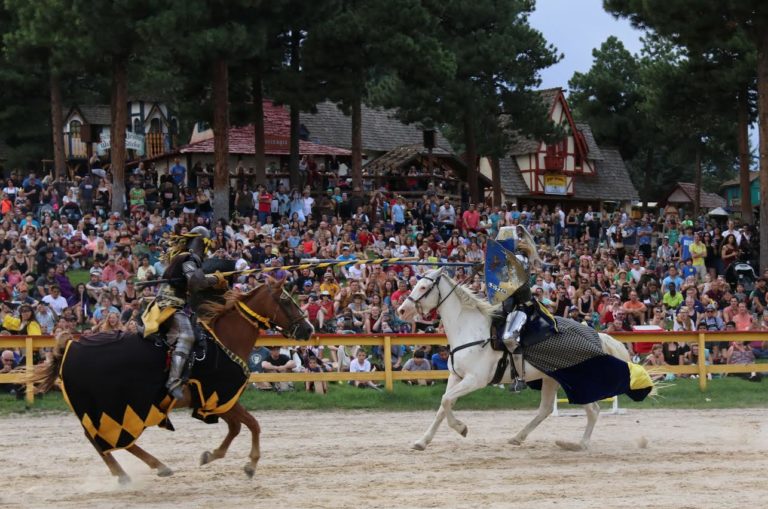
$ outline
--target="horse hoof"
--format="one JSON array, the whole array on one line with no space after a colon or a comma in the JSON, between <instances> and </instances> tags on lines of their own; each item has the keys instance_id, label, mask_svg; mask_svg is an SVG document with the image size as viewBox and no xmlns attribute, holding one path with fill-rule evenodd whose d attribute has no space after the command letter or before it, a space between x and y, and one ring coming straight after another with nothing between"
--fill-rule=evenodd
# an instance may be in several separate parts
<instances>
[{"instance_id":1,"label":"horse hoof","mask_svg":"<svg viewBox=\"0 0 768 509\"><path fill-rule=\"evenodd\" d=\"M250 464L246 464L243 470L250 480L251 479L252 479L255 473L255 468L254 466Z\"/></svg>"},{"instance_id":2,"label":"horse hoof","mask_svg":"<svg viewBox=\"0 0 768 509\"><path fill-rule=\"evenodd\" d=\"M557 446L564 450L571 451L581 451L586 449L586 447L579 443L569 442L559 440L555 442Z\"/></svg>"},{"instance_id":3,"label":"horse hoof","mask_svg":"<svg viewBox=\"0 0 768 509\"><path fill-rule=\"evenodd\" d=\"M206 452L203 452L200 458L200 464L201 466L206 464L209 463L214 460L213 454L209 451L204 451Z\"/></svg>"},{"instance_id":4,"label":"horse hoof","mask_svg":"<svg viewBox=\"0 0 768 509\"><path fill-rule=\"evenodd\" d=\"M423 451L426 449L426 445L420 442L414 442L416 443L412 444L412 449L419 451Z\"/></svg>"},{"instance_id":5,"label":"horse hoof","mask_svg":"<svg viewBox=\"0 0 768 509\"><path fill-rule=\"evenodd\" d=\"M174 474L173 470L166 466L162 466L157 469L157 475L160 477L168 477L173 475Z\"/></svg>"},{"instance_id":6,"label":"horse hoof","mask_svg":"<svg viewBox=\"0 0 768 509\"><path fill-rule=\"evenodd\" d=\"M131 479L128 475L124 474L118 476L118 481L120 485L126 485L130 483Z\"/></svg>"},{"instance_id":7,"label":"horse hoof","mask_svg":"<svg viewBox=\"0 0 768 509\"><path fill-rule=\"evenodd\" d=\"M462 437L466 437L468 433L468 428L465 424L463 428L463 429L460 433L460 434Z\"/></svg>"},{"instance_id":8,"label":"horse hoof","mask_svg":"<svg viewBox=\"0 0 768 509\"><path fill-rule=\"evenodd\" d=\"M518 446L522 445L523 441L516 438L513 438L508 441L509 444Z\"/></svg>"}]
</instances>

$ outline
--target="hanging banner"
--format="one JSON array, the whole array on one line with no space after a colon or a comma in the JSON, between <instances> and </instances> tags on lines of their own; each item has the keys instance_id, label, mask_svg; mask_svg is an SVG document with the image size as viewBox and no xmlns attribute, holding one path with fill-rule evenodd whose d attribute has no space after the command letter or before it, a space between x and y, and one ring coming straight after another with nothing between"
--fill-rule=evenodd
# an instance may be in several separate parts
<instances>
[{"instance_id":1,"label":"hanging banner","mask_svg":"<svg viewBox=\"0 0 768 509\"><path fill-rule=\"evenodd\" d=\"M567 194L567 177L564 175L559 175L555 174L553 175L545 175L544 180L545 194L562 195Z\"/></svg>"},{"instance_id":2,"label":"hanging banner","mask_svg":"<svg viewBox=\"0 0 768 509\"><path fill-rule=\"evenodd\" d=\"M126 149L136 151L138 156L144 156L145 140L144 134L142 135L130 132L126 132ZM105 130L100 135L100 141L97 145L97 153L100 155L104 155L111 147L111 138L109 130Z\"/></svg>"}]
</instances>

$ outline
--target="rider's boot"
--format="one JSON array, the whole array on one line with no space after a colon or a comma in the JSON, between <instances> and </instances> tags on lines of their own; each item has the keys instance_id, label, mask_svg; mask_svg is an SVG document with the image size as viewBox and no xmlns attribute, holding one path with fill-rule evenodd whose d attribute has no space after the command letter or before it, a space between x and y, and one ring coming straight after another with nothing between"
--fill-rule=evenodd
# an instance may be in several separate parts
<instances>
[{"instance_id":1,"label":"rider's boot","mask_svg":"<svg viewBox=\"0 0 768 509\"><path fill-rule=\"evenodd\" d=\"M174 351L171 357L170 370L168 379L166 386L170 395L177 400L183 399L184 395L183 388L186 382L186 370L192 346L194 342L194 336L180 336L177 341Z\"/></svg>"}]
</instances>

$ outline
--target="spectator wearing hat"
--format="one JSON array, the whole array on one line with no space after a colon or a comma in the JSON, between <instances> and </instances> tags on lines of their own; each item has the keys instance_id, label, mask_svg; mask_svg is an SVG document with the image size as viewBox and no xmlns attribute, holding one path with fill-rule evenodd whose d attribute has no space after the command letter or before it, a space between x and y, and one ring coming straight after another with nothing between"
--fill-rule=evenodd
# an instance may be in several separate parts
<instances>
[{"instance_id":1,"label":"spectator wearing hat","mask_svg":"<svg viewBox=\"0 0 768 509\"><path fill-rule=\"evenodd\" d=\"M584 325L590 325L584 320L584 316L576 306L570 306L568 310L568 318L577 322Z\"/></svg>"},{"instance_id":2,"label":"spectator wearing hat","mask_svg":"<svg viewBox=\"0 0 768 509\"><path fill-rule=\"evenodd\" d=\"M322 290L320 296L319 309L317 314L318 330L324 330L327 324L332 323L335 317L334 310L334 303L330 293L328 290Z\"/></svg>"},{"instance_id":3,"label":"spectator wearing hat","mask_svg":"<svg viewBox=\"0 0 768 509\"><path fill-rule=\"evenodd\" d=\"M352 318L352 324L356 332L363 332L364 325L367 321L370 314L370 309L366 302L366 295L362 292L353 293L353 301L348 305L347 309Z\"/></svg>"},{"instance_id":4,"label":"spectator wearing hat","mask_svg":"<svg viewBox=\"0 0 768 509\"><path fill-rule=\"evenodd\" d=\"M331 302L341 289L339 285L336 281L332 271L327 271L323 276L323 280L320 286L321 292L328 293L330 296Z\"/></svg>"},{"instance_id":5,"label":"spectator wearing hat","mask_svg":"<svg viewBox=\"0 0 768 509\"><path fill-rule=\"evenodd\" d=\"M717 306L713 304L710 304L706 306L704 314L700 314L698 318L697 328L702 324L704 324L707 331L719 331L724 330L724 321L719 315Z\"/></svg>"}]
</instances>

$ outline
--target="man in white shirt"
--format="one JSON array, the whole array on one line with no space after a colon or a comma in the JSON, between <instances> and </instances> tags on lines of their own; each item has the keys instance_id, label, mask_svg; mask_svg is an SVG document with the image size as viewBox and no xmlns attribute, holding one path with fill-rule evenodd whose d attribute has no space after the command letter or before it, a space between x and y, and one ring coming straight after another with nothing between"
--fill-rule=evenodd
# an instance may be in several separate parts
<instances>
[{"instance_id":1,"label":"man in white shirt","mask_svg":"<svg viewBox=\"0 0 768 509\"><path fill-rule=\"evenodd\" d=\"M42 298L42 302L49 306L53 311L57 317L68 307L68 302L61 294L60 288L54 285L50 287L50 293Z\"/></svg>"},{"instance_id":2,"label":"man in white shirt","mask_svg":"<svg viewBox=\"0 0 768 509\"><path fill-rule=\"evenodd\" d=\"M312 208L314 204L315 200L310 195L310 190L305 190L303 194L303 211L305 218L312 214Z\"/></svg>"},{"instance_id":3,"label":"man in white shirt","mask_svg":"<svg viewBox=\"0 0 768 509\"><path fill-rule=\"evenodd\" d=\"M734 235L736 242L737 247L741 243L741 239L742 235L740 231L735 228L735 224L733 220L730 220L727 222L728 228L726 231L722 232L722 238L727 240L728 235Z\"/></svg>"}]
</instances>

